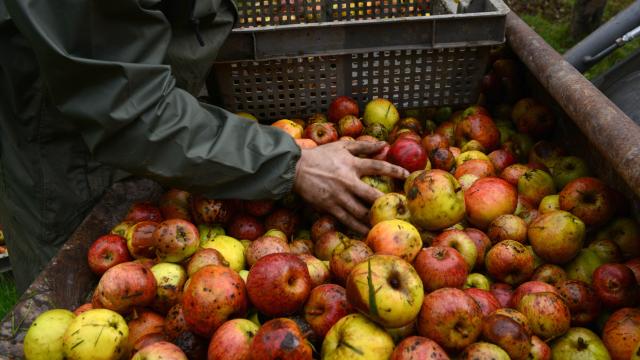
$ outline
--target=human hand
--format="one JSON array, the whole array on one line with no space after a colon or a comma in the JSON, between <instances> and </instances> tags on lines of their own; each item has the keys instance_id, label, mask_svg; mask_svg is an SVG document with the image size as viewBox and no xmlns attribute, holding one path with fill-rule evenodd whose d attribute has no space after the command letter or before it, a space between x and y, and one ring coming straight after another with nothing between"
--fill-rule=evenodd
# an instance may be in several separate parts
<instances>
[{"instance_id":1,"label":"human hand","mask_svg":"<svg viewBox=\"0 0 640 360\"><path fill-rule=\"evenodd\" d=\"M384 142L377 143L364 141L337 141L311 149L303 149L296 168L296 176L293 189L305 200L318 208L334 216L344 224L364 235L369 229L368 222L369 205L384 193L360 181L361 177L367 175L384 175L402 179L408 176L409 172L403 168L389 163L385 161L361 158L357 156L374 154L384 148Z\"/></svg>"}]
</instances>

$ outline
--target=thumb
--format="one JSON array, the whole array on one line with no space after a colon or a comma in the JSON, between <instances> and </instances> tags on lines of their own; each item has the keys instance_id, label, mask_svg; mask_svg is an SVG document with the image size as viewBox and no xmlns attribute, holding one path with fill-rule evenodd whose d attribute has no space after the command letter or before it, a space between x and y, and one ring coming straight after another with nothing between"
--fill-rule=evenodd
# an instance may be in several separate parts
<instances>
[{"instance_id":1,"label":"thumb","mask_svg":"<svg viewBox=\"0 0 640 360\"><path fill-rule=\"evenodd\" d=\"M382 150L387 143L383 141L374 142L368 141L351 141L346 144L345 148L352 154L356 156L361 155L367 155L374 154Z\"/></svg>"}]
</instances>

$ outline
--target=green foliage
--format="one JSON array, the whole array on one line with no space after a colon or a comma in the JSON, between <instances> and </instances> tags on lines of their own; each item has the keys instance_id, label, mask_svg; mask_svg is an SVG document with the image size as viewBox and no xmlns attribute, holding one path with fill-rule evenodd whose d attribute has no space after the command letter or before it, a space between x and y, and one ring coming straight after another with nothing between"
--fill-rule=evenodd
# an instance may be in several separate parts
<instances>
[{"instance_id":1,"label":"green foliage","mask_svg":"<svg viewBox=\"0 0 640 360\"><path fill-rule=\"evenodd\" d=\"M0 319L2 319L12 308L18 299L13 277L6 273L4 274L0 274Z\"/></svg>"},{"instance_id":2,"label":"green foliage","mask_svg":"<svg viewBox=\"0 0 640 360\"><path fill-rule=\"evenodd\" d=\"M570 35L571 9L575 1L571 0L510 0L506 2L519 13L522 19L538 33L551 46L560 53L564 53L581 39L573 39ZM640 38L622 48L618 49L588 71L585 75L588 79L593 79L607 70L636 50L640 48ZM608 0L603 18L604 23L631 4L634 0Z\"/></svg>"}]
</instances>

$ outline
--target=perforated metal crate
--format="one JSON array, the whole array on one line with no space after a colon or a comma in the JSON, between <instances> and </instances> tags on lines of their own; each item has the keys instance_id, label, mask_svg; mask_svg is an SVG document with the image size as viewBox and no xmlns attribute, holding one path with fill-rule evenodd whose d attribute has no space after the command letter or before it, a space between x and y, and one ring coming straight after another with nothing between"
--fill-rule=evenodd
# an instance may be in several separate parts
<instances>
[{"instance_id":1,"label":"perforated metal crate","mask_svg":"<svg viewBox=\"0 0 640 360\"><path fill-rule=\"evenodd\" d=\"M476 100L482 75L487 64L490 47L504 42L505 17L509 9L501 0L476 0L452 10L448 0L382 0L370 1L316 0L258 0L239 4L239 22L221 50L209 83L209 92L216 103L232 111L248 111L266 122L284 118L304 117L326 109L333 98L348 94L363 104L376 97L388 98L401 108L470 104ZM457 9L455 14L446 12Z\"/></svg>"}]
</instances>

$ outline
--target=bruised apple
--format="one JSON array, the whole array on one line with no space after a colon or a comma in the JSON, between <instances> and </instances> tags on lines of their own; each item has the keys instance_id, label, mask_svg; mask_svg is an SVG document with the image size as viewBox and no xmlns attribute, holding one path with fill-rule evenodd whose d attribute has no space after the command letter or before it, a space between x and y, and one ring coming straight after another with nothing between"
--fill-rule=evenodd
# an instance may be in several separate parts
<instances>
[{"instance_id":1,"label":"bruised apple","mask_svg":"<svg viewBox=\"0 0 640 360\"><path fill-rule=\"evenodd\" d=\"M156 281L152 272L141 264L133 262L125 262L117 265L111 268L104 273L99 282L94 293L93 304L94 308L103 308L115 311L122 314L128 313L134 307L141 307L149 305L153 301L156 294Z\"/></svg>"},{"instance_id":2,"label":"bruised apple","mask_svg":"<svg viewBox=\"0 0 640 360\"><path fill-rule=\"evenodd\" d=\"M278 359L287 360L299 360L312 359L312 350L295 321L285 318L278 318L268 321L259 328L251 343L249 351L251 355L251 359L258 360Z\"/></svg>"},{"instance_id":3,"label":"bruised apple","mask_svg":"<svg viewBox=\"0 0 640 360\"><path fill-rule=\"evenodd\" d=\"M418 226L427 230L439 230L453 225L459 222L464 218L465 212L465 204L463 191L455 178L448 172L442 170L434 169L423 173L417 176L407 194L408 203L412 222Z\"/></svg>"},{"instance_id":4,"label":"bruised apple","mask_svg":"<svg viewBox=\"0 0 640 360\"><path fill-rule=\"evenodd\" d=\"M209 265L199 270L189 279L189 283L186 285L182 299L183 313L184 318L190 329L201 336L210 337L217 328L229 319L243 316L246 312L248 304L245 284L241 277L229 267Z\"/></svg>"},{"instance_id":5,"label":"bruised apple","mask_svg":"<svg viewBox=\"0 0 640 360\"><path fill-rule=\"evenodd\" d=\"M500 215L509 214L513 214L516 209L517 203L517 193L514 187L502 179L493 177L488 177L477 180L464 194L464 201L466 208L466 215L470 223L481 229L486 229L491 222Z\"/></svg>"},{"instance_id":6,"label":"bruised apple","mask_svg":"<svg viewBox=\"0 0 640 360\"><path fill-rule=\"evenodd\" d=\"M163 262L179 262L191 256L198 248L200 244L198 229L191 223L182 219L170 219L164 221L158 225L153 235L155 252L159 260Z\"/></svg>"},{"instance_id":7,"label":"bruised apple","mask_svg":"<svg viewBox=\"0 0 640 360\"><path fill-rule=\"evenodd\" d=\"M453 248L442 246L432 246L420 251L414 262L414 267L421 279L424 287L425 292L430 292L444 287L461 288L465 283L468 273L468 266L465 260L459 252Z\"/></svg>"},{"instance_id":8,"label":"bruised apple","mask_svg":"<svg viewBox=\"0 0 640 360\"><path fill-rule=\"evenodd\" d=\"M234 360L244 360L250 358L251 354L250 349L251 343L260 327L247 319L234 319L226 322L215 331L210 341L208 349L208 360L221 360L225 359Z\"/></svg>"},{"instance_id":9,"label":"bruised apple","mask_svg":"<svg viewBox=\"0 0 640 360\"><path fill-rule=\"evenodd\" d=\"M346 291L343 287L335 284L326 284L315 287L312 291L304 307L304 315L305 319L310 325L314 332L320 337L324 337L335 323L345 316L352 312L351 306L347 300Z\"/></svg>"},{"instance_id":10,"label":"bruised apple","mask_svg":"<svg viewBox=\"0 0 640 360\"><path fill-rule=\"evenodd\" d=\"M378 223L370 230L366 238L366 242L376 254L395 255L411 263L422 247L422 242L419 231L410 223L402 220L393 219L395 220L385 220Z\"/></svg>"},{"instance_id":11,"label":"bruised apple","mask_svg":"<svg viewBox=\"0 0 640 360\"><path fill-rule=\"evenodd\" d=\"M378 198L373 204L369 213L370 219L370 224L373 226L382 221L387 220L399 219L398 220L410 221L410 213L408 207L408 203L405 195L397 193L388 193Z\"/></svg>"},{"instance_id":12,"label":"bruised apple","mask_svg":"<svg viewBox=\"0 0 640 360\"><path fill-rule=\"evenodd\" d=\"M449 357L445 351L434 341L428 338L420 336L410 336L401 341L394 350L391 356L391 360L416 360L420 359L441 360L448 360Z\"/></svg>"}]
</instances>

